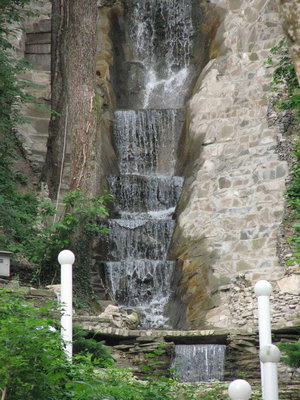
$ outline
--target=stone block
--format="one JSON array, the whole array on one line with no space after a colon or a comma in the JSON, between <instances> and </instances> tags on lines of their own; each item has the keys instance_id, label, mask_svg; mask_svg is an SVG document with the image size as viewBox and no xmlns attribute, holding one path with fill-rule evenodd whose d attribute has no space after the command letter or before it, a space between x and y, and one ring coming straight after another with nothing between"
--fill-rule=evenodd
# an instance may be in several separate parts
<instances>
[{"instance_id":1,"label":"stone block","mask_svg":"<svg viewBox=\"0 0 300 400\"><path fill-rule=\"evenodd\" d=\"M55 296L53 292L47 289L35 289L33 288L29 290L28 294L32 296L52 297L54 297Z\"/></svg>"},{"instance_id":2,"label":"stone block","mask_svg":"<svg viewBox=\"0 0 300 400\"><path fill-rule=\"evenodd\" d=\"M298 275L292 275L288 277L286 277L276 282L281 292L287 293L298 294L299 296L300 292L300 276Z\"/></svg>"}]
</instances>

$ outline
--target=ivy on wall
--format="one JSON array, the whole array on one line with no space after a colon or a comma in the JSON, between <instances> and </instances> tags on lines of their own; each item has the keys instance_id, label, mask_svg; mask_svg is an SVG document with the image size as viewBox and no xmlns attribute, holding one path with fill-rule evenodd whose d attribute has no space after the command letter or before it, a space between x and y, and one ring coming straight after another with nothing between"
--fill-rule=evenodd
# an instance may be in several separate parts
<instances>
[{"instance_id":1,"label":"ivy on wall","mask_svg":"<svg viewBox=\"0 0 300 400\"><path fill-rule=\"evenodd\" d=\"M286 42L283 38L276 47L275 45L271 50L271 54L266 63L270 65L274 66L271 85L276 96L273 98L274 104L279 110L288 111L292 116L294 148L294 154L296 162L293 165L291 180L288 185L286 194L287 200L293 210L291 218L294 222L294 235L289 240L293 243L295 252L292 259L287 261L287 264L300 263L300 141L299 134L300 112L300 87L295 70L288 51L288 47Z\"/></svg>"}]
</instances>

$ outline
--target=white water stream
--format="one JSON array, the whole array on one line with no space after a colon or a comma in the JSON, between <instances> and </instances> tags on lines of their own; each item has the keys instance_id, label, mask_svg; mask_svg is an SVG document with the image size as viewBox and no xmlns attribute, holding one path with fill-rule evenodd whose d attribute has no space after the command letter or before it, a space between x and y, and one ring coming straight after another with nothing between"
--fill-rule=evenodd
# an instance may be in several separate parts
<instances>
[{"instance_id":1,"label":"white water stream","mask_svg":"<svg viewBox=\"0 0 300 400\"><path fill-rule=\"evenodd\" d=\"M139 82L142 95L138 94L132 110L123 109L114 111L113 135L114 145L118 159L119 175L108 176L109 188L115 199L116 218L109 221L111 234L103 239L106 249L103 262L106 272L106 280L112 296L119 306L139 313L142 328L153 328L157 329L170 328L169 320L167 312L174 278L175 262L168 259L168 252L175 224L173 218L183 183L183 178L175 176L178 143L184 120L183 106L185 95L189 89L191 52L194 30L192 20L192 0L127 0L125 6L125 37L129 44L126 48L130 52L129 63L143 72ZM128 93L128 97L132 97L132 93Z\"/></svg>"}]
</instances>

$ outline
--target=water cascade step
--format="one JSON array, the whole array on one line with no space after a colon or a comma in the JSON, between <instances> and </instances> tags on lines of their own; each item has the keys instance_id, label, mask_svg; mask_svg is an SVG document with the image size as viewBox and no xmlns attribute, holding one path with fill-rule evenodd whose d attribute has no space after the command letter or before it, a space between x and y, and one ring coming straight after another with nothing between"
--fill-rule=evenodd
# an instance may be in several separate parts
<instances>
[{"instance_id":1,"label":"water cascade step","mask_svg":"<svg viewBox=\"0 0 300 400\"><path fill-rule=\"evenodd\" d=\"M120 175L122 176L110 175L108 179L110 190L114 198L115 211L123 218L131 219L134 218L138 219L151 218L158 219L171 217L175 210L175 208L180 196L184 178L180 177L160 176L161 177L142 175Z\"/></svg>"},{"instance_id":2,"label":"water cascade step","mask_svg":"<svg viewBox=\"0 0 300 400\"><path fill-rule=\"evenodd\" d=\"M221 345L209 344L207 345L176 345L174 358L171 367L175 369L175 373L181 382L197 382L215 380L224 380L224 366L226 345Z\"/></svg>"},{"instance_id":3,"label":"water cascade step","mask_svg":"<svg viewBox=\"0 0 300 400\"><path fill-rule=\"evenodd\" d=\"M115 145L119 159L120 174L156 174L161 175L168 174L173 175L176 161L177 144L183 121L183 109L173 110L119 110L114 112L114 137Z\"/></svg>"},{"instance_id":4,"label":"water cascade step","mask_svg":"<svg viewBox=\"0 0 300 400\"><path fill-rule=\"evenodd\" d=\"M114 143L118 158L120 174L107 176L110 189L115 198L115 213L118 217L107 221L111 233L100 237L99 243L101 259L101 270L105 271L107 286L118 305L127 310L135 311L140 315L141 327L158 329L169 327L166 310L170 297L176 262L168 260L168 252L175 224L173 216L182 188L183 178L174 175L178 139L183 125L183 109L171 110L118 110L114 112Z\"/></svg>"},{"instance_id":5,"label":"water cascade step","mask_svg":"<svg viewBox=\"0 0 300 400\"><path fill-rule=\"evenodd\" d=\"M104 267L106 271L107 284L117 302L122 305L137 312L143 323L143 327L153 329L168 325L168 320L164 312L164 309L168 303L171 293L171 283L174 275L175 267L175 262L171 261L152 260L148 259L146 260L140 260L117 262L109 262L105 263Z\"/></svg>"},{"instance_id":6,"label":"water cascade step","mask_svg":"<svg viewBox=\"0 0 300 400\"><path fill-rule=\"evenodd\" d=\"M103 255L103 261L133 260L136 259L165 259L167 255L167 251L170 243L175 223L173 219L162 219L158 220L148 219L143 220L135 219L112 219L108 221L108 226L111 232L109 235L102 235L102 247L106 249Z\"/></svg>"},{"instance_id":7,"label":"water cascade step","mask_svg":"<svg viewBox=\"0 0 300 400\"><path fill-rule=\"evenodd\" d=\"M111 193L114 195L114 218L108 221L111 233L100 237L99 243L101 263L101 271L105 270L105 278L112 297L121 308L138 312L141 321L140 327L156 329L170 328L167 310L172 290L172 283L174 278L175 262L168 259L168 251L175 225L174 214L183 184L183 177L176 176L176 165L179 139L182 132L184 120L184 102L190 86L195 60L192 55L197 29L193 19L200 9L196 0L129 0L125 2L123 21L118 28L121 33L115 44L116 52L115 69L121 73L115 76L117 104L120 108L114 111L113 126L113 143L118 159L119 174L107 176Z\"/></svg>"}]
</instances>

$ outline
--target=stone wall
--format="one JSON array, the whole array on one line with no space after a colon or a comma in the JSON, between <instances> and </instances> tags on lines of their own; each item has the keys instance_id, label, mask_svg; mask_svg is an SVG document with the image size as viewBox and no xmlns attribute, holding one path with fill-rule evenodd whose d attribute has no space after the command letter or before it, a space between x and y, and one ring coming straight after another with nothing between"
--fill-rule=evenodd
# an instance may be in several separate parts
<instances>
[{"instance_id":1,"label":"stone wall","mask_svg":"<svg viewBox=\"0 0 300 400\"><path fill-rule=\"evenodd\" d=\"M41 107L33 103L26 103L22 108L23 115L27 122L19 127L18 133L27 159L36 173L40 172L45 158L48 133L48 126L50 115L49 111L50 107L50 52L51 30L50 14L51 12L51 2L46 0L32 0L30 4L30 8L37 16L28 17L17 26L21 28L13 39L13 44L17 51L17 55L22 58L26 58L31 63L31 68L20 77L34 84L25 90L36 99L43 106Z\"/></svg>"},{"instance_id":2,"label":"stone wall","mask_svg":"<svg viewBox=\"0 0 300 400\"><path fill-rule=\"evenodd\" d=\"M279 126L270 124L268 98L272 93L269 85L272 69L264 64L272 48L280 39L282 34L275 2L271 0L240 1L236 0L211 1L222 18L213 46L213 54L217 57L208 63L198 80L194 94L187 106L187 127L181 151L183 155L179 167L186 177L184 189L178 211L178 223L174 237L172 255L178 260L180 280L178 284L177 294L186 306L186 326L195 329L206 326L228 328L253 326L255 319L253 287L258 279L270 279L275 287L274 306L274 316L276 324L292 323L299 309L297 298L299 291L299 275L279 264L278 239L285 209L284 191L289 172L287 164L278 154L279 144L284 140ZM295 290L289 291L286 282L292 283Z\"/></svg>"}]
</instances>

